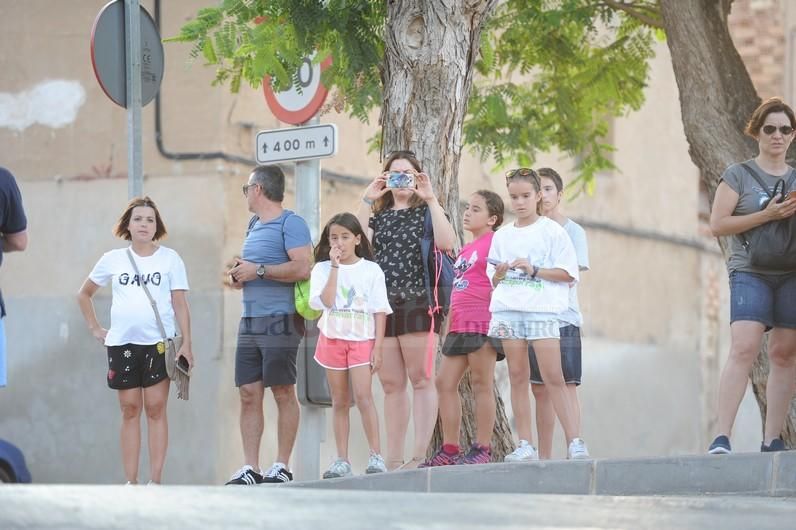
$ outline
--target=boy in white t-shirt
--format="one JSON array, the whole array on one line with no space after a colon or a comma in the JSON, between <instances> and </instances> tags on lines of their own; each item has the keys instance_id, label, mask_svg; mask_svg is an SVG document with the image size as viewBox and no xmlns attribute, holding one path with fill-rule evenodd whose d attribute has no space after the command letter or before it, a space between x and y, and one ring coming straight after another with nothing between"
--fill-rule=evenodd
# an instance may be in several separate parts
<instances>
[{"instance_id":1,"label":"boy in white t-shirt","mask_svg":"<svg viewBox=\"0 0 796 530\"><path fill-rule=\"evenodd\" d=\"M568 457L574 459L588 457L585 444L580 438L572 405L567 395L562 371L559 344L559 316L569 306L569 284L578 281L578 267L574 248L564 229L557 223L541 215L541 182L535 171L526 167L506 173L508 193L517 220L496 231L489 254L487 272L494 287L490 308L492 315L488 335L501 339L509 369L512 408L520 441L517 450L506 456L505 461L522 461L538 459L538 453L532 444L530 394L529 390L530 370L528 344L532 343L536 351L540 370L546 381L554 409L563 427L569 446Z\"/></svg>"},{"instance_id":2,"label":"boy in white t-shirt","mask_svg":"<svg viewBox=\"0 0 796 530\"><path fill-rule=\"evenodd\" d=\"M569 286L569 307L559 315L560 327L560 342L562 369L569 397L573 406L576 425L580 431L580 409L576 389L581 383L582 365L581 352L582 348L580 330L583 318L579 308L576 283ZM563 194L563 180L557 172L550 168L542 168L538 170L542 187L542 211L544 215L562 226L569 236L575 249L579 271L589 270L588 246L585 232L582 227L561 213L559 207ZM540 459L551 459L553 434L555 419L553 407L540 372L533 345L529 345L529 351L531 370L531 386L536 404L536 419Z\"/></svg>"}]
</instances>

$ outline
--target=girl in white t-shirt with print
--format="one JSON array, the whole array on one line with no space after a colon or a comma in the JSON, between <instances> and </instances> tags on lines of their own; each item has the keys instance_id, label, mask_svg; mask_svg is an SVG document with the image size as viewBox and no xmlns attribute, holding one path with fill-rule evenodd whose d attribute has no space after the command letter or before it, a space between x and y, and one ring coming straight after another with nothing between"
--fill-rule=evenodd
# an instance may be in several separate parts
<instances>
[{"instance_id":1,"label":"girl in white t-shirt with print","mask_svg":"<svg viewBox=\"0 0 796 530\"><path fill-rule=\"evenodd\" d=\"M565 230L556 222L541 215L541 185L539 177L532 169L522 168L507 172L506 177L511 206L516 216L515 222L504 226L495 233L490 249L487 273L494 287L490 305L491 318L488 336L501 339L508 365L511 388L511 400L519 441L517 449L505 457L506 461L538 460L538 454L532 443L529 387L530 371L528 342L532 343L543 379L569 445L568 458L587 458L588 452L577 431L573 406L567 393L562 371L559 343L559 314L567 309L569 301L569 284L578 280L577 258L571 241Z\"/></svg>"},{"instance_id":2,"label":"girl in white t-shirt with print","mask_svg":"<svg viewBox=\"0 0 796 530\"><path fill-rule=\"evenodd\" d=\"M315 251L315 262L310 279L310 306L323 312L318 324L320 333L314 359L325 368L332 397L333 425L338 456L322 477L333 478L353 475L348 456L350 394L349 389L349 376L370 449L370 454L366 473L375 473L387 471L381 454L377 411L371 393L372 375L381 367L386 315L392 313L388 300L384 272L374 261L371 246L357 218L348 212L333 216L325 227Z\"/></svg>"},{"instance_id":3,"label":"girl in white t-shirt with print","mask_svg":"<svg viewBox=\"0 0 796 530\"><path fill-rule=\"evenodd\" d=\"M114 235L131 242L130 247L108 251L101 257L80 289L78 296L80 309L94 337L107 347L109 367L107 377L108 386L117 391L122 413L121 444L124 472L128 484L137 484L140 447L140 418L142 409L146 411L150 470L150 483L160 483L168 442L168 427L166 413L169 384L165 363L165 344L151 304L142 286L146 285L157 306L167 336L174 336L178 326L184 340L177 357L184 357L192 367L190 317L186 294L189 288L184 263L174 250L157 244L167 233L156 206L148 196L131 200L114 228ZM92 300L98 289L110 282L112 286L111 325L106 331L98 322ZM130 262L129 250L136 263L136 267Z\"/></svg>"}]
</instances>

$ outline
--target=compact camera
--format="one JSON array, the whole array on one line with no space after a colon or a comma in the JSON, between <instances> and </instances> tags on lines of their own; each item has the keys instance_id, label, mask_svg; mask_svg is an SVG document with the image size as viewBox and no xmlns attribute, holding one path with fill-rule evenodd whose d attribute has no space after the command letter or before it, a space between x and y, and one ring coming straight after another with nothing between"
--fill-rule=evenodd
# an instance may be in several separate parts
<instances>
[{"instance_id":1,"label":"compact camera","mask_svg":"<svg viewBox=\"0 0 796 530\"><path fill-rule=\"evenodd\" d=\"M415 179L414 174L408 172L396 171L390 171L387 177L386 186L388 188L415 188Z\"/></svg>"}]
</instances>

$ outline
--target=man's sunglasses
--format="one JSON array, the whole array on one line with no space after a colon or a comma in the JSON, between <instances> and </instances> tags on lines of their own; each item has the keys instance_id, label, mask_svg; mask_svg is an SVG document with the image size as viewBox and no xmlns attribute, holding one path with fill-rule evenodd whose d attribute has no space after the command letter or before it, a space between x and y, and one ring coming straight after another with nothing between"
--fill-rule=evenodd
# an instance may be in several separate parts
<instances>
[{"instance_id":1,"label":"man's sunglasses","mask_svg":"<svg viewBox=\"0 0 796 530\"><path fill-rule=\"evenodd\" d=\"M537 180L539 179L538 175L533 169L529 168L520 168L516 169L510 170L505 173L506 180L507 182L517 176L525 177L529 177L533 178Z\"/></svg>"},{"instance_id":2,"label":"man's sunglasses","mask_svg":"<svg viewBox=\"0 0 796 530\"><path fill-rule=\"evenodd\" d=\"M766 125L762 127L762 131L767 135L773 135L778 129L782 135L787 136L793 133L794 128L790 126L781 126L778 128L773 125Z\"/></svg>"},{"instance_id":3,"label":"man's sunglasses","mask_svg":"<svg viewBox=\"0 0 796 530\"><path fill-rule=\"evenodd\" d=\"M242 186L242 191L244 196L247 196L248 191L251 187L256 186L259 184L253 183L251 184L247 184Z\"/></svg>"}]
</instances>

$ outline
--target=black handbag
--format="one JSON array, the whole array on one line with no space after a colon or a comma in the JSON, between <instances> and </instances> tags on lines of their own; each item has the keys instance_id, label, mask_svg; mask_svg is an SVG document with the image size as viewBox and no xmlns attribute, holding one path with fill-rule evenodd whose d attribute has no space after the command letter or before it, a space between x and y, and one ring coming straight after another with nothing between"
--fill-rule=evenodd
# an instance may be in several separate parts
<instances>
[{"instance_id":1,"label":"black handbag","mask_svg":"<svg viewBox=\"0 0 796 530\"><path fill-rule=\"evenodd\" d=\"M752 265L763 268L782 270L796 270L796 215L789 218L765 223L742 234L743 245L749 256ZM760 185L769 197L764 203L761 209L765 209L769 203L778 194L782 195L779 202L784 201L786 194L796 179L796 175L792 169L786 184L785 179L779 179L775 185L773 192L769 192L765 183L750 166L745 164L741 164Z\"/></svg>"}]
</instances>

